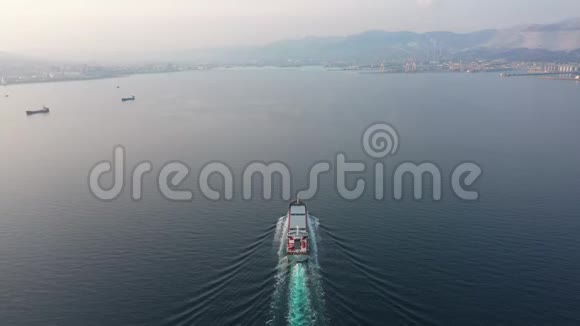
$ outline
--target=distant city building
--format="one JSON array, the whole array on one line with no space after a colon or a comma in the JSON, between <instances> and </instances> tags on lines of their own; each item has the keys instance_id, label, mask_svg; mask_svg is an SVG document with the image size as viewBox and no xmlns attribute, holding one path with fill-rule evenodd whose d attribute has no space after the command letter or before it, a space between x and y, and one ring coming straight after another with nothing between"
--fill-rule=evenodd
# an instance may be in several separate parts
<instances>
[{"instance_id":1,"label":"distant city building","mask_svg":"<svg viewBox=\"0 0 580 326\"><path fill-rule=\"evenodd\" d=\"M580 70L580 66L573 64L560 64L550 63L542 66L534 66L529 69L530 72L558 73L558 72L562 73L570 73L579 72Z\"/></svg>"},{"instance_id":2,"label":"distant city building","mask_svg":"<svg viewBox=\"0 0 580 326\"><path fill-rule=\"evenodd\" d=\"M408 73L412 73L417 72L417 65L415 60L411 60L413 61L406 61L404 64L403 69L404 67L404 72Z\"/></svg>"}]
</instances>

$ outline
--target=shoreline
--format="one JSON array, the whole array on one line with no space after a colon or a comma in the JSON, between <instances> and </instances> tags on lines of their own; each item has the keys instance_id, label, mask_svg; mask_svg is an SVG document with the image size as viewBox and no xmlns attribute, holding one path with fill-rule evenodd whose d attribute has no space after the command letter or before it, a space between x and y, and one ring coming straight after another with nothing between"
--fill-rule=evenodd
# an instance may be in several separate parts
<instances>
[{"instance_id":1,"label":"shoreline","mask_svg":"<svg viewBox=\"0 0 580 326\"><path fill-rule=\"evenodd\" d=\"M24 81L7 83L0 86L7 87L17 85L39 84L71 82L84 81L101 80L105 79L124 78L137 75L161 74L166 73L178 73L182 72L193 71L194 70L181 70L179 71L171 71L149 72L141 72L122 74L117 75L80 78L62 79L44 80Z\"/></svg>"}]
</instances>

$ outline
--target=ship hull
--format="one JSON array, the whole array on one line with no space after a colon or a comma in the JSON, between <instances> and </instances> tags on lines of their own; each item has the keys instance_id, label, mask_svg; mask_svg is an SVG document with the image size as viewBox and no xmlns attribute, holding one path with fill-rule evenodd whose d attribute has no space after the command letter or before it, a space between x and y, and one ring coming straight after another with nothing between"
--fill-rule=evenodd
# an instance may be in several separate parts
<instances>
[{"instance_id":1,"label":"ship hull","mask_svg":"<svg viewBox=\"0 0 580 326\"><path fill-rule=\"evenodd\" d=\"M26 111L26 115L32 115L36 114L49 113L49 110L48 109L44 109L42 110L30 111Z\"/></svg>"},{"instance_id":2,"label":"ship hull","mask_svg":"<svg viewBox=\"0 0 580 326\"><path fill-rule=\"evenodd\" d=\"M288 214L286 240L286 256L290 262L303 262L308 260L310 251L309 244L308 216L308 212L304 203L298 200L290 203Z\"/></svg>"}]
</instances>

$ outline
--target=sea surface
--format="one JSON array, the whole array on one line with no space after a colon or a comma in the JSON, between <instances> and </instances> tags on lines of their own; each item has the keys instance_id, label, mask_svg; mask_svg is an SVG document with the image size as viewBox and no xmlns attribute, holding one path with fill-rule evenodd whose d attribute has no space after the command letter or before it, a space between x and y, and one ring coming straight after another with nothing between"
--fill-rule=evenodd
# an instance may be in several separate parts
<instances>
[{"instance_id":1,"label":"sea surface","mask_svg":"<svg viewBox=\"0 0 580 326\"><path fill-rule=\"evenodd\" d=\"M134 76L116 79L7 86L0 88L0 325L580 325L580 85L574 82L541 80L533 78L501 78L496 74L362 74L314 69L250 69L204 71ZM252 200L242 198L242 173L247 165L253 162L282 162L291 169L292 194L306 187L310 167L323 160L331 163L332 171L320 176L319 192L307 202L311 215L312 256L307 264L289 264L283 256L284 221L288 203L277 186L270 201L263 199L257 177ZM392 172L402 162L432 162L440 168L443 182L442 200L432 200L429 180L425 180L425 198L414 201L411 188L405 188L403 200L393 200ZM88 173L96 163L112 159L114 146L122 145L126 152L126 184L119 198L106 202L93 197L88 187ZM205 199L198 185L198 173L206 163L225 162L234 172L233 200ZM193 200L185 202L168 201L157 189L156 177L163 164L174 161L185 163L192 171L181 187L193 190ZM379 160L365 154L361 141L365 128L377 122L387 122L398 132L399 146L396 154ZM336 190L336 154L365 163L366 173L348 175L349 188L361 177L367 182L364 194L357 200L344 200ZM465 161L476 162L484 171L472 188L480 192L478 201L462 201L451 192L450 176L455 166ZM131 200L130 171L140 161L151 161L154 171L143 177L143 199ZM385 199L375 200L373 170L377 161L385 164ZM51 114L26 116L24 111L43 107L50 106ZM210 179L216 190L223 185L218 175ZM120 98L135 95L136 101L122 103ZM105 185L112 183L109 175L102 177Z\"/></svg>"}]
</instances>

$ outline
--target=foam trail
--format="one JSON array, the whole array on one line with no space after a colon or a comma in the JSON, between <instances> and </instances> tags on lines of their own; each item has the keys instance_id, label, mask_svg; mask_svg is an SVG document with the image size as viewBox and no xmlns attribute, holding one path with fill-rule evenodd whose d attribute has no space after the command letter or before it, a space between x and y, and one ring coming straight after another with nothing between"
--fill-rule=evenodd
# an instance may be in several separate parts
<instances>
[{"instance_id":1,"label":"foam trail","mask_svg":"<svg viewBox=\"0 0 580 326\"><path fill-rule=\"evenodd\" d=\"M287 231L287 216L280 217L277 223L274 239L274 245L277 249L278 261L275 287L271 305L271 318L266 324L271 325L286 325L295 326L318 325L327 325L325 319L324 296L318 262L319 220L311 215L309 217L310 256L307 262L290 264L286 256L286 240L284 236Z\"/></svg>"},{"instance_id":2,"label":"foam trail","mask_svg":"<svg viewBox=\"0 0 580 326\"><path fill-rule=\"evenodd\" d=\"M320 225L318 218L315 217L311 215L309 215L308 223L308 227L310 231L310 243L311 253L309 258L314 264L314 265L318 267L318 245L319 223Z\"/></svg>"},{"instance_id":3,"label":"foam trail","mask_svg":"<svg viewBox=\"0 0 580 326\"><path fill-rule=\"evenodd\" d=\"M319 219L309 214L308 224L309 223L311 252L307 266L308 268L308 281L310 292L310 302L313 308L312 311L314 320L313 325L327 325L325 308L324 291L322 285L322 277L320 272L319 257L318 259L320 240L319 224Z\"/></svg>"},{"instance_id":4,"label":"foam trail","mask_svg":"<svg viewBox=\"0 0 580 326\"><path fill-rule=\"evenodd\" d=\"M288 320L289 326L309 326L315 324L315 314L312 310L308 282L308 274L306 265L302 263L297 263L291 267L290 282L289 311Z\"/></svg>"},{"instance_id":5,"label":"foam trail","mask_svg":"<svg viewBox=\"0 0 580 326\"><path fill-rule=\"evenodd\" d=\"M283 316L285 308L285 295L287 291L288 267L288 261L285 254L285 242L284 236L287 231L287 216L283 216L278 219L274 240L274 247L277 247L278 263L276 269L274 292L272 297L272 301L270 305L271 313L271 319L266 323L269 325L283 325L285 321Z\"/></svg>"},{"instance_id":6,"label":"foam trail","mask_svg":"<svg viewBox=\"0 0 580 326\"><path fill-rule=\"evenodd\" d=\"M278 252L279 261L280 261L287 257L285 257L285 240L283 237L287 232L288 223L287 222L287 215L280 217L277 223L275 236L274 239L274 245L278 244L278 249L277 254Z\"/></svg>"}]
</instances>

